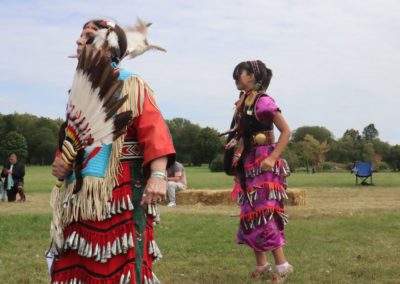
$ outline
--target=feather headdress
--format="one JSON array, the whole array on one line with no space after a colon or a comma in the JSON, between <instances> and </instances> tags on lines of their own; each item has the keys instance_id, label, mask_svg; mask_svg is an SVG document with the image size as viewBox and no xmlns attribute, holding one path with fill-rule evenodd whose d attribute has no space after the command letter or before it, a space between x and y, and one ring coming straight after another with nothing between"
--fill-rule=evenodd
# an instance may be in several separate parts
<instances>
[{"instance_id":1,"label":"feather headdress","mask_svg":"<svg viewBox=\"0 0 400 284\"><path fill-rule=\"evenodd\" d=\"M127 49L125 53L120 55L118 59L121 60L125 58L132 59L140 55L149 50L156 50L166 52L166 49L154 44L150 44L147 39L148 28L153 24L151 23L147 23L139 18L134 26L124 29L127 41ZM118 52L114 52L115 54L119 54L119 50L118 37L117 33L114 31L116 24L115 22L108 20L101 20L101 25L107 28L102 28L96 31L96 35L93 41L93 46L98 49L102 48L106 43L110 50L118 50ZM71 55L70 58L76 58L76 55Z\"/></svg>"}]
</instances>

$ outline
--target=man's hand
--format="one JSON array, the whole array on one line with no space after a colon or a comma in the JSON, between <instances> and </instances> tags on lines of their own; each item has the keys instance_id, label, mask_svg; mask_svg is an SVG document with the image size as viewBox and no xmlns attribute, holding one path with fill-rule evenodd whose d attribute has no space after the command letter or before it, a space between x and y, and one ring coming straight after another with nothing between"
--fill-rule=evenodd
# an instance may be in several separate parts
<instances>
[{"instance_id":1,"label":"man's hand","mask_svg":"<svg viewBox=\"0 0 400 284\"><path fill-rule=\"evenodd\" d=\"M150 177L148 181L142 197L141 206L145 206L149 204L154 204L159 202L163 199L165 198L166 194L167 187L167 183L164 179L155 177Z\"/></svg>"},{"instance_id":2,"label":"man's hand","mask_svg":"<svg viewBox=\"0 0 400 284\"><path fill-rule=\"evenodd\" d=\"M56 157L52 165L52 175L56 177L61 180L62 180L68 177L68 176L72 170L71 166L70 166L64 162L64 160L60 157Z\"/></svg>"}]
</instances>

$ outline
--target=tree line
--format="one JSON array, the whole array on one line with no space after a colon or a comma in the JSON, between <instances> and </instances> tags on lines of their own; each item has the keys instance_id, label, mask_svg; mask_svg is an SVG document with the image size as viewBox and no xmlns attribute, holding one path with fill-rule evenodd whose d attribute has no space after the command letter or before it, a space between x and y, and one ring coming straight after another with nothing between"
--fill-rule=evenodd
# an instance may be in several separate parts
<instances>
[{"instance_id":1,"label":"tree line","mask_svg":"<svg viewBox=\"0 0 400 284\"><path fill-rule=\"evenodd\" d=\"M21 114L16 113L6 115L0 114L0 161L6 161L9 153L16 153L19 159L29 164L38 165L48 165L52 163L56 151L58 147L58 135L59 129L64 120L60 119L52 119L44 117L39 117L29 114ZM218 131L208 127L202 128L186 119L180 118L170 120L166 120L177 151L177 158L185 164L198 165L205 163L210 164L221 149L222 143L218 137Z\"/></svg>"},{"instance_id":2,"label":"tree line","mask_svg":"<svg viewBox=\"0 0 400 284\"><path fill-rule=\"evenodd\" d=\"M62 119L52 119L44 117L39 117L29 114L23 114L13 113L15 114L4 115L0 114L0 161L5 161L10 153L16 153L19 159L29 164L44 165L51 164L54 158L54 155L58 147L58 134L59 128L63 121Z\"/></svg>"},{"instance_id":3,"label":"tree line","mask_svg":"<svg viewBox=\"0 0 400 284\"><path fill-rule=\"evenodd\" d=\"M375 168L383 170L387 169L400 170L400 145L392 145L379 139L379 133L374 124L370 124L360 132L355 129L348 129L338 140L327 128L320 126L304 126L294 130L290 141L282 156L287 159L292 170L303 168L307 170L327 170L340 165L349 169L355 161L370 161L374 163ZM62 123L62 119L53 119L26 114L19 114L15 113L7 115L0 114L0 159L4 162L10 153L14 152L28 164L45 165L51 164L58 144L58 134L59 128ZM211 169L220 170L225 139L219 137L216 129L208 127L202 127L184 118L175 118L166 121L177 152L177 160L187 165L197 166L203 164L208 164Z\"/></svg>"},{"instance_id":4,"label":"tree line","mask_svg":"<svg viewBox=\"0 0 400 284\"><path fill-rule=\"evenodd\" d=\"M379 139L379 133L374 124L369 124L363 129L361 133L355 129L349 129L345 131L341 138L335 139L332 133L324 127L318 126L304 126L294 130L290 141L282 156L287 159L292 169L303 167L308 171L311 169L316 170L329 170L339 165L343 168L350 169L356 161L372 162L376 170L386 170L390 169L394 171L400 170L400 145L392 145Z\"/></svg>"}]
</instances>

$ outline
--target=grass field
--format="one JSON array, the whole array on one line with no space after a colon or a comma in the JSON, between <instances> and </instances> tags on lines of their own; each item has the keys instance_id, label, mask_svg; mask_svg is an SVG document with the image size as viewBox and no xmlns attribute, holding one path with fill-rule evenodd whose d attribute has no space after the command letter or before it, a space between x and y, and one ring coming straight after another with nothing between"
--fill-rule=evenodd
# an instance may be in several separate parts
<instances>
[{"instance_id":1,"label":"grass field","mask_svg":"<svg viewBox=\"0 0 400 284\"><path fill-rule=\"evenodd\" d=\"M295 267L295 273L287 283L400 283L400 191L398 174L382 173L374 176L377 186L365 187L354 187L354 177L349 174L296 174L291 177L291 185L306 188L309 198L307 207L286 207L291 219L286 229L287 244L285 251L290 261ZM229 216L238 214L237 206L196 206L161 207L162 223L156 227L155 233L164 257L161 261L155 264L155 272L163 283L251 283L247 278L248 273L254 268L253 253L245 246L235 245L235 235L239 219ZM49 176L50 168L31 167L27 171L28 202L21 204L0 203L0 283L48 283L47 270L43 255L49 243L49 225L51 217L49 205L49 192L54 179ZM229 188L231 184L230 179L219 181L223 174L207 174L205 168L188 168L189 182L199 186L204 183L206 188ZM349 178L348 188L345 183L339 185L339 179ZM384 186L379 182L387 180Z\"/></svg>"}]
</instances>

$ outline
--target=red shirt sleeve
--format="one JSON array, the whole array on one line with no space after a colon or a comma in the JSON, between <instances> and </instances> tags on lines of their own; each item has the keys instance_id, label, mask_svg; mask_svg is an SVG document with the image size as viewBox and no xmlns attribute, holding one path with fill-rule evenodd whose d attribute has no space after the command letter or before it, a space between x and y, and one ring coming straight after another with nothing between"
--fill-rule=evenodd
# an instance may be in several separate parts
<instances>
[{"instance_id":1,"label":"red shirt sleeve","mask_svg":"<svg viewBox=\"0 0 400 284\"><path fill-rule=\"evenodd\" d=\"M142 147L144 155L144 166L148 165L149 162L157 158L164 156L168 156L169 164L174 161L175 155L175 151L169 131L161 114L152 96L145 93L143 107L140 115L133 120L133 124L136 129L138 141Z\"/></svg>"}]
</instances>

